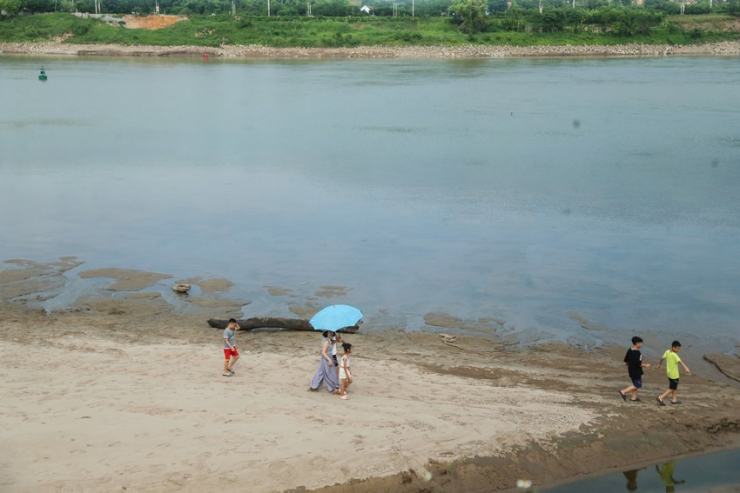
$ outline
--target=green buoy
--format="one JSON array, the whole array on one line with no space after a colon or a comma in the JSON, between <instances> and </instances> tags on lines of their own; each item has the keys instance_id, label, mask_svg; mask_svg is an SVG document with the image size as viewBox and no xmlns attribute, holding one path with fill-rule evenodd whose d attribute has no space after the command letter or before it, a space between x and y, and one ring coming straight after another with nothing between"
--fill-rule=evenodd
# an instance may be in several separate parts
<instances>
[{"instance_id":1,"label":"green buoy","mask_svg":"<svg viewBox=\"0 0 740 493\"><path fill-rule=\"evenodd\" d=\"M48 78L44 69L42 68L38 77L39 80L42 81L46 81Z\"/></svg>"}]
</instances>

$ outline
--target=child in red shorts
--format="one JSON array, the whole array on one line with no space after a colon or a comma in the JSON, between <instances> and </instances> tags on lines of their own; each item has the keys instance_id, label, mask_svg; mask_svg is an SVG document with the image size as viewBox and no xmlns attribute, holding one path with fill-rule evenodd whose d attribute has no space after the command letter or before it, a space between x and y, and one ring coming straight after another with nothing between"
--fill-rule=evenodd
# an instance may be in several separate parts
<instances>
[{"instance_id":1,"label":"child in red shorts","mask_svg":"<svg viewBox=\"0 0 740 493\"><path fill-rule=\"evenodd\" d=\"M229 319L228 325L223 334L224 344L224 354L225 358L224 365L224 371L223 376L230 377L235 374L232 369L234 365L239 358L239 354L235 344L235 338L234 340L235 331L240 328L235 319Z\"/></svg>"}]
</instances>

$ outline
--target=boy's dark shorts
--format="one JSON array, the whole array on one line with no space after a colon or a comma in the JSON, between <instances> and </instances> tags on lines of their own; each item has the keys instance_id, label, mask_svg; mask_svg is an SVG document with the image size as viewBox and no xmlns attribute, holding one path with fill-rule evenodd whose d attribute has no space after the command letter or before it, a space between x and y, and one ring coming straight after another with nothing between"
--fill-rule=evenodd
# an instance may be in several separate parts
<instances>
[{"instance_id":1,"label":"boy's dark shorts","mask_svg":"<svg viewBox=\"0 0 740 493\"><path fill-rule=\"evenodd\" d=\"M672 390L677 390L679 382L679 379L669 379L669 389Z\"/></svg>"},{"instance_id":2,"label":"boy's dark shorts","mask_svg":"<svg viewBox=\"0 0 740 493\"><path fill-rule=\"evenodd\" d=\"M337 367L339 366L338 364L338 360L336 355L332 355L332 357L335 367L339 368Z\"/></svg>"},{"instance_id":3,"label":"boy's dark shorts","mask_svg":"<svg viewBox=\"0 0 740 493\"><path fill-rule=\"evenodd\" d=\"M640 388L642 388L642 383L641 378L633 378L632 381L633 386L639 389Z\"/></svg>"}]
</instances>

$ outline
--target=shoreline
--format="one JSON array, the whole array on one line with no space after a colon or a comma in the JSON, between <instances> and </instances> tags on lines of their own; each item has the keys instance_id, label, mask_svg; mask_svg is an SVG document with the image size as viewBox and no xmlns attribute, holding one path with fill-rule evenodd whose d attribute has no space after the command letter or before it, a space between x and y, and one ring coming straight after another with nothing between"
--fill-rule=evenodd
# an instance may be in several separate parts
<instances>
[{"instance_id":1,"label":"shoreline","mask_svg":"<svg viewBox=\"0 0 740 493\"><path fill-rule=\"evenodd\" d=\"M58 42L0 42L0 55L57 56L149 57L202 57L205 53L212 57L230 59L486 59L540 57L654 57L677 56L740 56L740 40L695 45L645 45L639 44L567 46L530 46L526 47L470 45L454 46L422 46L400 47L368 46L352 48L276 48L256 45L242 46L225 45L217 48L192 46L143 46L70 44Z\"/></svg>"},{"instance_id":2,"label":"shoreline","mask_svg":"<svg viewBox=\"0 0 740 493\"><path fill-rule=\"evenodd\" d=\"M220 331L207 326L209 316L238 316L244 303L223 298L230 285L225 279L187 279L201 288L202 295L185 297L187 308L177 308L151 289L180 282L164 274L111 268L80 272L83 277L115 280L66 308L46 313L34 304L64 290L63 274L81 264L71 257L48 265L15 262L18 268L0 271L0 397L7 405L0 421L0 438L8 445L0 455L0 486L9 491L56 491L60 489L162 491L242 490L247 483L252 491L319 491L323 493L389 491L514 491L517 479L528 479L540 488L676 457L740 447L740 389L717 374L689 365L697 375L681 379L682 406L657 407L651 399L664 387L664 372L648 369L641 403L624 403L615 392L626 385L622 346L587 350L554 343L525 348L508 346L496 335L458 336L452 344L436 333L406 332L403 327L378 333L366 332L344 337L358 349L353 365L356 381L346 402L324 392L305 392L317 363L317 333L240 330L236 339L243 356L232 379L221 377ZM716 406L715 395L722 395L722 406ZM687 350L685 357L701 358Z\"/></svg>"},{"instance_id":3,"label":"shoreline","mask_svg":"<svg viewBox=\"0 0 740 493\"><path fill-rule=\"evenodd\" d=\"M513 486L518 480L514 479L509 487L485 481L497 475L497 470L504 468L527 467L540 468L539 463L551 463L538 447L534 445L510 458L479 457L445 464L437 462L430 464L429 470L434 472L430 480L421 476L415 471L399 473L391 477L371 478L364 480L351 480L345 483L307 490L299 488L287 490L281 493L373 493L379 491L385 491L403 493L421 493L431 491L447 491L465 493L484 493L495 491L506 493L522 492L522 489ZM524 490L529 492L565 486L582 481L627 471L643 469L664 461L678 461L725 452L740 450L740 440L729 446L711 447L698 452L668 455L656 454L647 460L643 459L622 465L609 467L605 465L599 471L583 472L557 479L553 476L544 476L550 478L542 482L543 476L536 476L532 489ZM512 479L517 474L508 474ZM735 487L739 485L733 484L726 486Z\"/></svg>"}]
</instances>

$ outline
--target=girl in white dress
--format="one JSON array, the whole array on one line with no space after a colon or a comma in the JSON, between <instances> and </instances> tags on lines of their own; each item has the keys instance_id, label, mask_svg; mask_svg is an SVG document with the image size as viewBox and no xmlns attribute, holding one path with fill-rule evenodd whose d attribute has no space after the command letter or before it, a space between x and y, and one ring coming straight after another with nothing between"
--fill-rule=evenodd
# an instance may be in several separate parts
<instances>
[{"instance_id":1,"label":"girl in white dress","mask_svg":"<svg viewBox=\"0 0 740 493\"><path fill-rule=\"evenodd\" d=\"M343 343L342 346L344 350L344 354L341 360L341 364L339 366L339 377L341 385L340 392L340 398L344 400L348 400L346 389L353 382L350 370L350 356L352 352L352 345L348 343Z\"/></svg>"}]
</instances>

